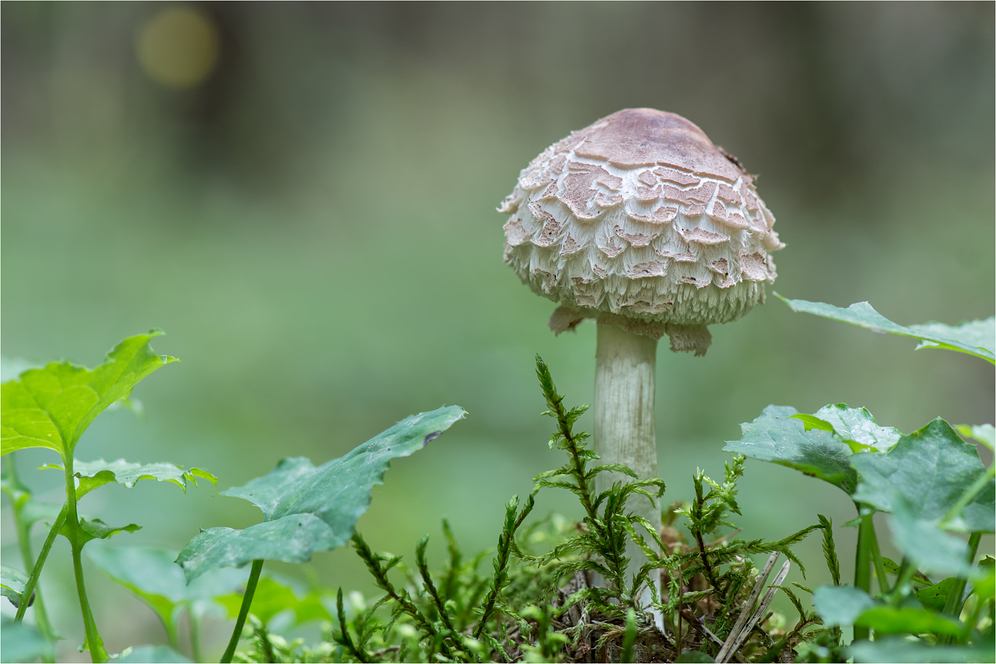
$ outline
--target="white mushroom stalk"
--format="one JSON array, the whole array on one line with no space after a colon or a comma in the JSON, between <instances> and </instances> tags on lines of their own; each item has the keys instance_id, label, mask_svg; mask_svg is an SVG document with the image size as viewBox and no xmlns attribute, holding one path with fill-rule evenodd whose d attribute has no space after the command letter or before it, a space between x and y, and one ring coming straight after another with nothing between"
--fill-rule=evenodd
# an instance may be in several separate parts
<instances>
[{"instance_id":1,"label":"white mushroom stalk","mask_svg":"<svg viewBox=\"0 0 996 664\"><path fill-rule=\"evenodd\" d=\"M593 433L594 448L602 464L622 464L633 470L641 480L659 477L654 417L657 339L633 333L614 325L599 323L597 333L596 366L593 411L594 422ZM628 505L632 512L646 519L660 532L661 518L660 506L643 495L636 494L630 497ZM619 472L602 472L595 477L595 489L599 493L610 489L615 482L624 482L633 479ZM631 569L637 570L647 561L646 554L631 542L626 552L631 561ZM653 575L652 582L659 586L659 575Z\"/></svg>"},{"instance_id":2,"label":"white mushroom stalk","mask_svg":"<svg viewBox=\"0 0 996 664\"><path fill-rule=\"evenodd\" d=\"M521 172L517 185L498 210L511 216L505 226L505 260L533 291L560 304L548 323L555 333L571 330L586 317L598 322L593 444L603 463L625 463L643 479L658 477L654 416L654 387L657 340L668 334L672 351L690 351L703 356L711 341L707 325L737 320L765 298L764 284L773 282L777 273L768 253L784 247L773 230L774 218L757 194L752 178L735 159L716 147L696 125L677 115L650 109L625 109L602 119L547 148ZM660 508L641 496L633 504L633 511L660 528ZM629 551L634 571L647 560L635 546ZM597 489L609 488L613 478L601 477Z\"/></svg>"}]
</instances>

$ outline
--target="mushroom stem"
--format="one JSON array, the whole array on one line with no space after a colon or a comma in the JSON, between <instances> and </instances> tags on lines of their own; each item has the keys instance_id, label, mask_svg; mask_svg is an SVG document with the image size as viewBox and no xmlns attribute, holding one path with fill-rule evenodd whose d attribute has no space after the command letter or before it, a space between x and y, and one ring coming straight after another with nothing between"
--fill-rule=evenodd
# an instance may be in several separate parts
<instances>
[{"instance_id":1,"label":"mushroom stem","mask_svg":"<svg viewBox=\"0 0 996 664\"><path fill-rule=\"evenodd\" d=\"M599 322L597 328L596 373L594 393L594 448L600 459L600 464L623 464L634 470L640 479L659 478L654 421L656 351L657 339L633 333L616 326ZM633 513L643 517L659 531L661 526L661 513L658 505L641 495L632 495L628 504ZM619 472L601 472L596 477L596 490L600 492L610 489L613 483L632 479ZM638 546L630 541L626 553L631 560L629 570L634 574L648 560ZM659 575L652 575L650 580L659 587ZM649 606L649 593L643 599L643 605ZM656 545L647 538L651 546Z\"/></svg>"}]
</instances>

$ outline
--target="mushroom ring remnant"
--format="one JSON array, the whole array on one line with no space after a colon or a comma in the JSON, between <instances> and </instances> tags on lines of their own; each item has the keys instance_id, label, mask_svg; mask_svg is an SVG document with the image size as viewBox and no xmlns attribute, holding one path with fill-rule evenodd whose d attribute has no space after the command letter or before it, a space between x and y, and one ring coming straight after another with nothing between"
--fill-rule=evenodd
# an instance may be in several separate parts
<instances>
[{"instance_id":1,"label":"mushroom ring remnant","mask_svg":"<svg viewBox=\"0 0 996 664\"><path fill-rule=\"evenodd\" d=\"M558 335L587 317L656 339L668 333L672 349L703 354L711 341L705 325L734 321L765 299L764 283L773 283L777 272L768 252L784 248L773 228L774 217L757 195L752 176L712 142L695 124L677 115L652 109L626 109L608 116L548 147L520 173L518 184L498 209L511 217L505 225L505 260L533 291L561 304L549 322Z\"/></svg>"}]
</instances>

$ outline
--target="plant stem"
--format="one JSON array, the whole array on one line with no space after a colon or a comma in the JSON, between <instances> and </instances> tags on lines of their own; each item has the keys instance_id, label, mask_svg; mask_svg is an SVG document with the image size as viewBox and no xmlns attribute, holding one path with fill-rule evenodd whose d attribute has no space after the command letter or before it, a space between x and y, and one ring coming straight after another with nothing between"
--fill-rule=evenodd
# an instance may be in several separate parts
<instances>
[{"instance_id":1,"label":"plant stem","mask_svg":"<svg viewBox=\"0 0 996 664\"><path fill-rule=\"evenodd\" d=\"M19 617L14 620L20 623L34 590L39 575L34 571L35 562L31 551L30 534L31 524L27 524L22 517L20 501L12 495L12 510L15 523L20 551L25 568L32 567L32 578L29 578L30 588L26 586L17 613ZM55 634L47 615L40 589L35 595L34 603L36 624L43 637L51 643L56 640ZM8 482L12 491L25 495L29 495L27 488L20 483L17 473L15 459L9 455L3 459L3 463ZM48 663L55 660L46 653L42 660Z\"/></svg>"},{"instance_id":2,"label":"plant stem","mask_svg":"<svg viewBox=\"0 0 996 664\"><path fill-rule=\"evenodd\" d=\"M195 617L192 607L188 607L187 613L192 656L193 662L201 662L199 630L199 617Z\"/></svg>"},{"instance_id":3,"label":"plant stem","mask_svg":"<svg viewBox=\"0 0 996 664\"><path fill-rule=\"evenodd\" d=\"M170 646L174 651L179 652L178 633L179 625L170 618L164 622L164 626L167 632L167 635Z\"/></svg>"},{"instance_id":4,"label":"plant stem","mask_svg":"<svg viewBox=\"0 0 996 664\"><path fill-rule=\"evenodd\" d=\"M725 601L725 595L719 587L712 568L708 560L707 550L702 535L701 531L697 530L694 533L705 572L707 578L712 588L716 590L717 595L721 601Z\"/></svg>"},{"instance_id":5,"label":"plant stem","mask_svg":"<svg viewBox=\"0 0 996 664\"><path fill-rule=\"evenodd\" d=\"M904 556L900 565L897 576L896 583L892 591L893 601L898 605L909 593L907 587L915 576L918 570L909 558Z\"/></svg>"},{"instance_id":6,"label":"plant stem","mask_svg":"<svg viewBox=\"0 0 996 664\"><path fill-rule=\"evenodd\" d=\"M869 520L870 543L872 560L874 564L879 591L882 594L889 592L889 585L883 559L880 553L872 515Z\"/></svg>"},{"instance_id":7,"label":"plant stem","mask_svg":"<svg viewBox=\"0 0 996 664\"><path fill-rule=\"evenodd\" d=\"M633 470L640 479L658 478L657 450L654 421L656 357L657 340L650 337L634 334L613 325L599 323L597 327L596 371L594 395L594 424L593 429L594 449L602 464L622 464ZM633 495L631 506L633 513L644 518L659 532L661 527L660 508L656 503L641 495ZM600 472L595 479L596 493L609 490L614 482L632 479L618 472ZM630 540L626 550L632 569L640 569L647 561L647 557L638 546ZM659 571L653 570L649 582L660 588ZM641 602L647 608L650 604L649 588Z\"/></svg>"},{"instance_id":8,"label":"plant stem","mask_svg":"<svg viewBox=\"0 0 996 664\"><path fill-rule=\"evenodd\" d=\"M88 600L84 582L81 553L84 542L81 536L77 509L76 490L72 454L67 454L64 460L64 465L66 485L67 507L65 524L68 531L72 552L74 573L84 625L87 645L93 662L98 663L107 661L108 657L101 638L98 632Z\"/></svg>"},{"instance_id":9,"label":"plant stem","mask_svg":"<svg viewBox=\"0 0 996 664\"><path fill-rule=\"evenodd\" d=\"M226 651L220 660L221 664L226 664L230 663L233 657L242 633L249 611L264 561L261 558L253 561L250 573L236 625Z\"/></svg>"},{"instance_id":10,"label":"plant stem","mask_svg":"<svg viewBox=\"0 0 996 664\"><path fill-rule=\"evenodd\" d=\"M963 599L964 591L967 581L961 578L957 578L954 582L948 593L942 613L959 619L963 605ZM978 550L982 533L980 532L972 532L968 541L968 546L969 550L968 559L969 564L973 563ZM948 635L941 635L937 641L941 644L950 643L953 639Z\"/></svg>"},{"instance_id":11,"label":"plant stem","mask_svg":"<svg viewBox=\"0 0 996 664\"><path fill-rule=\"evenodd\" d=\"M62 510L53 524L43 544L38 557L34 564L24 591L25 595L29 598L39 580L41 571L45 563L56 538L64 524L68 508L65 504ZM23 607L19 607L15 618L15 622L21 622L28 605L24 602Z\"/></svg>"},{"instance_id":12,"label":"plant stem","mask_svg":"<svg viewBox=\"0 0 996 664\"><path fill-rule=\"evenodd\" d=\"M871 561L872 541L874 537L872 514L861 516L856 550L854 586L861 589L870 595L871 577ZM868 639L870 634L869 628L865 627L853 626L854 641ZM856 503L859 513L862 505Z\"/></svg>"}]
</instances>

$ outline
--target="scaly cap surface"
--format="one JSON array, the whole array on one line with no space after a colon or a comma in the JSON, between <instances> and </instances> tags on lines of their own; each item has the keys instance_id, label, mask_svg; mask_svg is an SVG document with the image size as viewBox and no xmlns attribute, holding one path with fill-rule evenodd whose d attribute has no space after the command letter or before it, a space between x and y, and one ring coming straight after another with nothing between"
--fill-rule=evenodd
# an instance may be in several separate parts
<instances>
[{"instance_id":1,"label":"scaly cap surface","mask_svg":"<svg viewBox=\"0 0 996 664\"><path fill-rule=\"evenodd\" d=\"M498 209L511 217L505 225L505 260L533 291L563 305L551 319L550 326L558 333L590 317L658 338L666 331L672 338L672 349L704 352L709 334L702 326L736 320L764 298L764 284L775 281L775 266L768 254L783 247L773 229L774 217L757 195L751 175L712 143L696 125L676 114L649 109L625 109L600 120L547 148L520 173L518 184ZM689 328L700 328L706 339L681 339Z\"/></svg>"}]
</instances>

